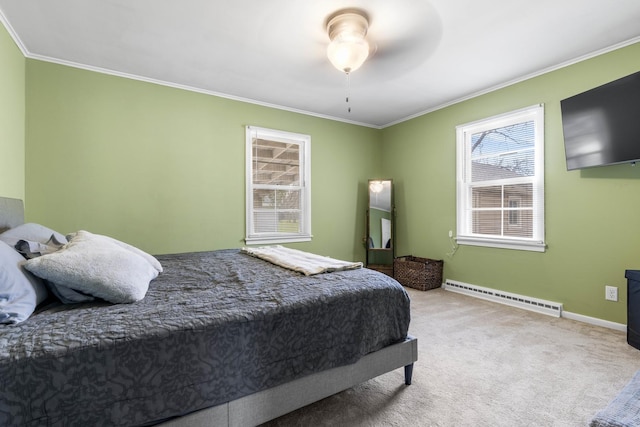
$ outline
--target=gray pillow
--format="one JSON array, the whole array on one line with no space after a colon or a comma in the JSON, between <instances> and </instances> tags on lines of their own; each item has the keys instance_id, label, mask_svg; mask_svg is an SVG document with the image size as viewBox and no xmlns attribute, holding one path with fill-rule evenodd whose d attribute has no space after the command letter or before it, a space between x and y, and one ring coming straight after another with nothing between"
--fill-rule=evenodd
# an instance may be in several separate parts
<instances>
[{"instance_id":1,"label":"gray pillow","mask_svg":"<svg viewBox=\"0 0 640 427\"><path fill-rule=\"evenodd\" d=\"M38 304L46 299L47 295L46 287L40 279L34 276L29 272L23 269L24 258L15 250L5 243L0 240L0 324L15 324L26 320L33 312Z\"/></svg>"},{"instance_id":2,"label":"gray pillow","mask_svg":"<svg viewBox=\"0 0 640 427\"><path fill-rule=\"evenodd\" d=\"M17 251L27 259L29 259L57 251L66 243L65 239L63 244L57 240L54 234L52 234L50 239L45 244L37 241L20 240L13 246Z\"/></svg>"},{"instance_id":3,"label":"gray pillow","mask_svg":"<svg viewBox=\"0 0 640 427\"><path fill-rule=\"evenodd\" d=\"M69 242L58 251L32 259L26 261L25 268L40 277L58 285L114 303L130 303L141 300L145 296L150 281L154 279L160 273L144 257L130 250L126 249L109 239L84 231L76 232Z\"/></svg>"},{"instance_id":4,"label":"gray pillow","mask_svg":"<svg viewBox=\"0 0 640 427\"><path fill-rule=\"evenodd\" d=\"M71 304L85 302L90 302L96 300L96 298L90 295L80 292L74 290L63 285L58 284L47 281L46 282L49 291L57 297L62 303L67 304Z\"/></svg>"},{"instance_id":5,"label":"gray pillow","mask_svg":"<svg viewBox=\"0 0 640 427\"><path fill-rule=\"evenodd\" d=\"M0 234L0 241L3 241L13 248L21 240L36 242L43 244L47 244L53 236L56 241L62 244L68 243L65 236L49 228L39 224L33 223L25 223L10 229Z\"/></svg>"}]
</instances>

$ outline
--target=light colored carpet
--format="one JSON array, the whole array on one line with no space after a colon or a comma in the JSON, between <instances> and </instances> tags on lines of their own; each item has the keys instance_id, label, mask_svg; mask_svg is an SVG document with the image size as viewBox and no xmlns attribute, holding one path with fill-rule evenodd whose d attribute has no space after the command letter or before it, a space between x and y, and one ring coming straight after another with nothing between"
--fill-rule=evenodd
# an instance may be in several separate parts
<instances>
[{"instance_id":1,"label":"light colored carpet","mask_svg":"<svg viewBox=\"0 0 640 427\"><path fill-rule=\"evenodd\" d=\"M402 369L391 372L265 424L270 427L285 426L511 426L586 426L593 415L607 404L640 368L640 352L627 344L624 333L565 319L559 319L438 289L423 292L407 288L412 298L412 319L409 333L419 339L419 359L414 366L413 385L404 386Z\"/></svg>"}]
</instances>

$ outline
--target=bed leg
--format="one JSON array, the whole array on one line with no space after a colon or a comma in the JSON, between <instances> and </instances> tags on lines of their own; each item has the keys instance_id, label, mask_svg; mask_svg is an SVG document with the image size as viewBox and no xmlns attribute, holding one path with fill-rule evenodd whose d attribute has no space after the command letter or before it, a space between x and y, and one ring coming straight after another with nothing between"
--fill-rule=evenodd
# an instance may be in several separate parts
<instances>
[{"instance_id":1,"label":"bed leg","mask_svg":"<svg viewBox=\"0 0 640 427\"><path fill-rule=\"evenodd\" d=\"M412 379L413 367L413 363L408 365L407 364L404 368L405 376L405 384L407 385L411 385Z\"/></svg>"}]
</instances>

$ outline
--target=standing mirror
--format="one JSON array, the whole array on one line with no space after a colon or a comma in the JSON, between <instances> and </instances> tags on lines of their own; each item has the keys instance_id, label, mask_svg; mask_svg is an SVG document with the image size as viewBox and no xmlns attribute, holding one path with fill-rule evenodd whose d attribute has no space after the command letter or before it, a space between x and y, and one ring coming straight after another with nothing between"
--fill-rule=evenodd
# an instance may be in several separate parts
<instances>
[{"instance_id":1,"label":"standing mirror","mask_svg":"<svg viewBox=\"0 0 640 427\"><path fill-rule=\"evenodd\" d=\"M393 187L391 178L383 180L368 180L368 203L366 227L366 236L367 256L366 261L367 267L381 271L393 277L393 262L395 245L394 236L394 225L395 210L393 198Z\"/></svg>"}]
</instances>

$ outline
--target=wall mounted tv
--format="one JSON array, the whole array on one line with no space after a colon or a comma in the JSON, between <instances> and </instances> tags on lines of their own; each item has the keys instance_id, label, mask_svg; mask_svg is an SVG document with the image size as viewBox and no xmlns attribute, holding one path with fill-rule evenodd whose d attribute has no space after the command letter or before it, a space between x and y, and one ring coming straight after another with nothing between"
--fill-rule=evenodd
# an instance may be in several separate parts
<instances>
[{"instance_id":1,"label":"wall mounted tv","mask_svg":"<svg viewBox=\"0 0 640 427\"><path fill-rule=\"evenodd\" d=\"M568 98L561 101L561 109L567 170L571 170L622 163L640 161L640 72L633 74Z\"/></svg>"}]
</instances>

